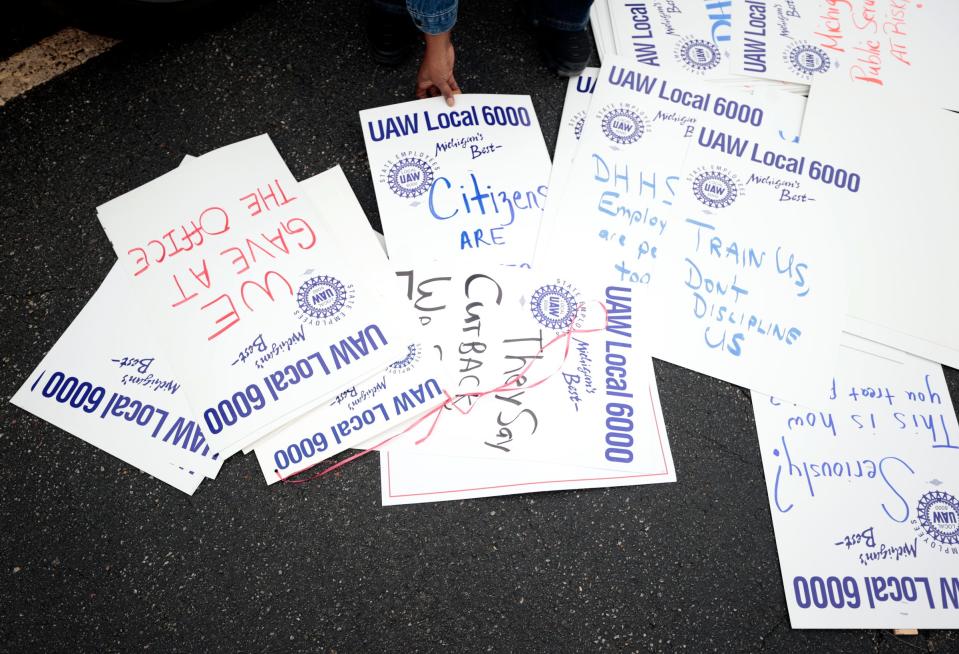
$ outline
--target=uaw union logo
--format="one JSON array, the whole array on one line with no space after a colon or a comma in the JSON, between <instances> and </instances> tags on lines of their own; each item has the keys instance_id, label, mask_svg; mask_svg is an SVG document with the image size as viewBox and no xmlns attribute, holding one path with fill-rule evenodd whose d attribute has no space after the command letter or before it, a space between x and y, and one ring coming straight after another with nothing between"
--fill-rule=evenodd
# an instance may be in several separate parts
<instances>
[{"instance_id":1,"label":"uaw union logo","mask_svg":"<svg viewBox=\"0 0 959 654\"><path fill-rule=\"evenodd\" d=\"M804 41L798 41L789 45L784 53L783 58L788 67L797 75L805 79L811 79L813 75L824 73L831 69L832 63L824 49Z\"/></svg>"},{"instance_id":2,"label":"uaw union logo","mask_svg":"<svg viewBox=\"0 0 959 654\"><path fill-rule=\"evenodd\" d=\"M542 326L555 331L564 331L575 325L577 327L581 326L585 307L581 306L578 292L574 286L562 280L556 280L556 283L541 286L534 291L530 300L530 309L535 320Z\"/></svg>"},{"instance_id":3,"label":"uaw union logo","mask_svg":"<svg viewBox=\"0 0 959 654\"><path fill-rule=\"evenodd\" d=\"M406 356L394 362L387 367L387 372L394 374L401 374L407 372L415 367L417 363L422 357L422 349L420 345L416 344L409 344Z\"/></svg>"},{"instance_id":4,"label":"uaw union logo","mask_svg":"<svg viewBox=\"0 0 959 654\"><path fill-rule=\"evenodd\" d=\"M917 531L923 530L933 542L928 543L935 549L943 549L947 546L954 546L959 545L959 500L949 493L942 491L930 491L921 496L917 508L917 516L914 523L918 523Z\"/></svg>"},{"instance_id":5,"label":"uaw union logo","mask_svg":"<svg viewBox=\"0 0 959 654\"><path fill-rule=\"evenodd\" d=\"M597 115L605 136L614 143L622 145L629 145L640 140L649 129L649 123L644 114L631 104L625 103L604 106Z\"/></svg>"},{"instance_id":6,"label":"uaw union logo","mask_svg":"<svg viewBox=\"0 0 959 654\"><path fill-rule=\"evenodd\" d=\"M735 202L739 196L743 194L742 186L735 174L727 168L718 166L695 169L689 178L694 196L705 206L715 209L726 208Z\"/></svg>"},{"instance_id":7,"label":"uaw union logo","mask_svg":"<svg viewBox=\"0 0 959 654\"><path fill-rule=\"evenodd\" d=\"M702 74L714 69L719 65L722 56L718 47L713 43L703 39L688 36L680 39L675 48L675 56L688 71L695 73Z\"/></svg>"},{"instance_id":8,"label":"uaw union logo","mask_svg":"<svg viewBox=\"0 0 959 654\"><path fill-rule=\"evenodd\" d=\"M569 125L572 127L575 138L578 142L581 138L583 129L585 124L586 116L586 111L579 111L571 118Z\"/></svg>"},{"instance_id":9,"label":"uaw union logo","mask_svg":"<svg viewBox=\"0 0 959 654\"><path fill-rule=\"evenodd\" d=\"M352 308L355 292L352 284L345 284L335 277L327 275L316 275L308 278L300 284L297 293L297 306L296 317L304 323L316 325L325 325L337 322L343 318L348 310Z\"/></svg>"},{"instance_id":10,"label":"uaw union logo","mask_svg":"<svg viewBox=\"0 0 959 654\"><path fill-rule=\"evenodd\" d=\"M380 181L387 184L392 193L402 198L413 199L427 192L433 183L435 173L438 169L435 160L430 156L420 152L402 152L398 157L387 162L381 171Z\"/></svg>"}]
</instances>

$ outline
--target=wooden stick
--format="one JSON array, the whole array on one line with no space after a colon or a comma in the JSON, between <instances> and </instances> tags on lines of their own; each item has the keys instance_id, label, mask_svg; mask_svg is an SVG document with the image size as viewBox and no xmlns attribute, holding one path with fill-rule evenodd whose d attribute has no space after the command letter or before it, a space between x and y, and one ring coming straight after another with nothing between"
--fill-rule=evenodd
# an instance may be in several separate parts
<instances>
[{"instance_id":1,"label":"wooden stick","mask_svg":"<svg viewBox=\"0 0 959 654\"><path fill-rule=\"evenodd\" d=\"M906 629L894 629L893 631L894 635L901 636L918 636L918 629Z\"/></svg>"}]
</instances>

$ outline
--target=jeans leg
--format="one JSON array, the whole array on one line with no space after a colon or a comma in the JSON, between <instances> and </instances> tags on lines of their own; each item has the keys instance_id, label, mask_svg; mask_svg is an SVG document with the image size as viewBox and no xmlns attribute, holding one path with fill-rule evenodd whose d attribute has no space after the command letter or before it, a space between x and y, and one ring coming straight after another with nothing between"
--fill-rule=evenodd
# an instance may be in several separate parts
<instances>
[{"instance_id":1,"label":"jeans leg","mask_svg":"<svg viewBox=\"0 0 959 654\"><path fill-rule=\"evenodd\" d=\"M538 23L550 28L565 31L578 31L585 30L589 17L589 11L593 0L532 0L530 3L534 20Z\"/></svg>"},{"instance_id":2,"label":"jeans leg","mask_svg":"<svg viewBox=\"0 0 959 654\"><path fill-rule=\"evenodd\" d=\"M435 35L450 31L456 23L458 10L458 0L406 0L406 6L416 26L424 33Z\"/></svg>"}]
</instances>

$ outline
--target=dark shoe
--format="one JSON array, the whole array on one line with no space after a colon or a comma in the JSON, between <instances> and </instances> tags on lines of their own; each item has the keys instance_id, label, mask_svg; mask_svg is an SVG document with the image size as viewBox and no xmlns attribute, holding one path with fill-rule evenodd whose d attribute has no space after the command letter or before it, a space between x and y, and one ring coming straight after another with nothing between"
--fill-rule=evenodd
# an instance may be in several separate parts
<instances>
[{"instance_id":1,"label":"dark shoe","mask_svg":"<svg viewBox=\"0 0 959 654\"><path fill-rule=\"evenodd\" d=\"M592 45L588 30L574 31L567 31L551 28L541 24L536 27L537 37L540 47L549 67L562 76L569 77L580 74L589 62L592 49Z\"/></svg>"},{"instance_id":2,"label":"dark shoe","mask_svg":"<svg viewBox=\"0 0 959 654\"><path fill-rule=\"evenodd\" d=\"M410 55L415 45L419 33L408 13L395 13L382 10L374 6L370 6L367 25L367 33L373 57L375 61L381 64L391 66L397 66L403 63Z\"/></svg>"}]
</instances>

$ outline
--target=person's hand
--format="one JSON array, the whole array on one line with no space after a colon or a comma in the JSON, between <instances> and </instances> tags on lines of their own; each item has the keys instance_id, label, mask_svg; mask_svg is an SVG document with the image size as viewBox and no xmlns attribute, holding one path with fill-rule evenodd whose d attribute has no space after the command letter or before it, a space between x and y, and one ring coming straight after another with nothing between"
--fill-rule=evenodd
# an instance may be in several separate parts
<instances>
[{"instance_id":1,"label":"person's hand","mask_svg":"<svg viewBox=\"0 0 959 654\"><path fill-rule=\"evenodd\" d=\"M424 57L417 76L416 97L421 99L441 95L445 98L448 106L454 106L454 95L461 92L453 75L454 57L454 51L449 32L436 35L425 35L426 45Z\"/></svg>"}]
</instances>

